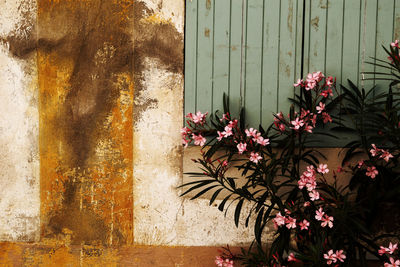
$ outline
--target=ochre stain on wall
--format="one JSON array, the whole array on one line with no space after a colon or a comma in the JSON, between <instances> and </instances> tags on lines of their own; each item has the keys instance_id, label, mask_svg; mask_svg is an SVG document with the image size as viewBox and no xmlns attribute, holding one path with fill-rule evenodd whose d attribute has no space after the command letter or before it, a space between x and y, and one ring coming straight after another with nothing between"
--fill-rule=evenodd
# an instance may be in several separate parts
<instances>
[{"instance_id":1,"label":"ochre stain on wall","mask_svg":"<svg viewBox=\"0 0 400 267\"><path fill-rule=\"evenodd\" d=\"M57 239L70 235L72 244L101 245L114 245L131 244L133 236L133 180L132 175L133 149L132 145L133 121L133 40L132 36L133 22L133 0L109 0L64 1L38 0L38 66L40 101L40 140L41 206L42 238Z\"/></svg>"},{"instance_id":2,"label":"ochre stain on wall","mask_svg":"<svg viewBox=\"0 0 400 267\"><path fill-rule=\"evenodd\" d=\"M217 247L163 247L141 246L123 246L116 248L85 246L77 246L65 244L42 244L10 243L0 243L0 266L38 266L42 267L53 266L105 266L110 267L114 266L151 267L182 267L186 266L195 267L204 267L215 266L214 260L214 256L219 254ZM238 252L241 250L237 247L232 247L232 252Z\"/></svg>"}]
</instances>

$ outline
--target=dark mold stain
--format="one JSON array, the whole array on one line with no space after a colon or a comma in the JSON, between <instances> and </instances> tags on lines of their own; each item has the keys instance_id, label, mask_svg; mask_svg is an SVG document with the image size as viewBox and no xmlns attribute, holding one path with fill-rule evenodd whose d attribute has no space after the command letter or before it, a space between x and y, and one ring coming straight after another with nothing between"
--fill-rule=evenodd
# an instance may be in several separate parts
<instances>
[{"instance_id":1,"label":"dark mold stain","mask_svg":"<svg viewBox=\"0 0 400 267\"><path fill-rule=\"evenodd\" d=\"M94 155L96 142L105 134L102 128L106 118L118 100L120 88L116 86L116 75L123 73L130 73L133 77L133 41L129 33L133 18L133 11L125 21L120 19L121 5L108 1L93 0L89 3L75 2L71 8L71 3L63 2L50 4L45 0L40 0L39 5L45 6L47 10L39 13L39 29L38 50L47 53L56 51L58 56L73 59L73 67L69 82L70 86L64 104L59 107L58 118L52 123L62 131L60 137L70 150L62 156L68 156L66 167L84 169L88 167L88 160ZM79 201L79 188L84 185L72 177L64 183L64 191L62 209L54 212L49 218L47 227L48 235L60 235L65 227L73 231L73 243L78 244L82 242L99 241L105 246L108 242L110 229L105 224L99 215L89 208L81 209ZM116 229L113 234L113 243L125 243L124 238ZM53 33L59 28L59 32Z\"/></svg>"},{"instance_id":2,"label":"dark mold stain","mask_svg":"<svg viewBox=\"0 0 400 267\"><path fill-rule=\"evenodd\" d=\"M175 73L183 73L183 52L184 50L183 35L178 32L174 26L168 23L166 24L154 24L140 22L144 14L150 15L154 13L141 2L135 2L134 10L135 10L134 36L135 40L134 57L134 77L135 89L134 96L136 100L143 88L143 72L145 68L144 60L146 57L158 59L161 65L166 69ZM135 104L134 109L134 124L140 117L142 112L146 110L150 106L154 105L158 102L153 99L149 99L143 104Z\"/></svg>"},{"instance_id":3,"label":"dark mold stain","mask_svg":"<svg viewBox=\"0 0 400 267\"><path fill-rule=\"evenodd\" d=\"M24 59L33 52L39 51L45 54L56 52L57 57L65 57L73 60L73 70L69 81L70 87L64 104L59 104L57 118L49 123L57 130L58 138L65 143L70 151L66 151L64 157L68 157L64 163L65 168L74 167L85 169L91 156L95 153L95 146L104 133L100 130L119 96L119 90L115 85L116 74L130 73L135 81L134 97L138 96L143 87L143 72L146 67L144 63L145 58L156 58L164 69L176 73L183 73L183 37L171 23L156 24L142 22L143 16L154 13L146 7L144 3L137 1L125 1L131 11L121 10L124 4L99 0L73 2L68 1L52 2L48 0L38 0L38 24L33 26L28 38L24 39L13 35L1 40L8 43L11 53L16 57ZM62 208L53 212L43 223L46 236L50 237L62 234L64 227L73 231L73 244L95 241L107 245L110 229L99 216L90 208L81 209L79 203L79 189L83 184L70 176L64 184L64 188ZM134 119L139 118L142 111L155 104L156 100L149 99L146 103L134 105ZM113 235L114 243L124 243L125 239L118 229L118 224L115 224ZM109 55L104 63L99 59L99 51ZM47 102L45 94L40 101ZM49 176L41 179L51 179Z\"/></svg>"}]
</instances>

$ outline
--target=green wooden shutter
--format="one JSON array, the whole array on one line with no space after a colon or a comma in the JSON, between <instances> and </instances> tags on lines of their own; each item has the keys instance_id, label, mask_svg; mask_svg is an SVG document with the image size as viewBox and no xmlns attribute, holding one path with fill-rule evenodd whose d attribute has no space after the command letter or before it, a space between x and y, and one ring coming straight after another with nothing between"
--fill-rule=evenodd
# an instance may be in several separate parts
<instances>
[{"instance_id":1,"label":"green wooden shutter","mask_svg":"<svg viewBox=\"0 0 400 267\"><path fill-rule=\"evenodd\" d=\"M346 84L346 79L350 79L359 85L363 85L367 88L374 84L369 81L362 81L361 71L379 71L379 67L375 67L364 63L370 57L387 58L380 45L387 45L393 40L400 37L400 0L394 0L279 0L186 0L185 71L185 112L222 110L222 96L225 91L230 97L231 109L236 115L241 106L246 109L247 122L252 126L267 125L273 121L271 113L280 111L287 112L290 104L287 98L294 95L293 83L301 76L301 69L306 73L320 70L329 75L337 76L337 82Z\"/></svg>"}]
</instances>

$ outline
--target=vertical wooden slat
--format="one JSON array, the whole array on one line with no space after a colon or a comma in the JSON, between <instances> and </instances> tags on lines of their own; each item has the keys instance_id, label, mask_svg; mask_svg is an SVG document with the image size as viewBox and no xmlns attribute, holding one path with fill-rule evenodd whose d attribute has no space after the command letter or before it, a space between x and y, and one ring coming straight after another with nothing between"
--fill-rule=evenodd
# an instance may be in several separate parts
<instances>
[{"instance_id":1,"label":"vertical wooden slat","mask_svg":"<svg viewBox=\"0 0 400 267\"><path fill-rule=\"evenodd\" d=\"M326 44L326 49L325 74L336 77L338 84L341 82L341 67L342 41L343 13L343 4L344 0L339 0L335 1L330 1L328 6L327 15L327 28L326 37L327 35Z\"/></svg>"},{"instance_id":2,"label":"vertical wooden slat","mask_svg":"<svg viewBox=\"0 0 400 267\"><path fill-rule=\"evenodd\" d=\"M230 0L216 0L215 3L215 17L214 30L215 34L214 37L214 72L213 101L213 111L219 110L222 111L223 109L222 102L223 104L223 94L226 93L227 95L229 90L228 85L229 81L228 77L229 73L229 54L230 46L229 48L230 30Z\"/></svg>"},{"instance_id":3,"label":"vertical wooden slat","mask_svg":"<svg viewBox=\"0 0 400 267\"><path fill-rule=\"evenodd\" d=\"M354 84L358 85L359 71L359 60L358 58L360 45L359 41L360 41L359 35L360 31L360 12L361 0L353 0L351 1L345 1L344 12L344 16L343 49L342 76L342 80L346 85L345 79L350 79Z\"/></svg>"},{"instance_id":4,"label":"vertical wooden slat","mask_svg":"<svg viewBox=\"0 0 400 267\"><path fill-rule=\"evenodd\" d=\"M393 40L400 39L400 2L396 1L395 2L395 17L393 18L394 20L394 29Z\"/></svg>"},{"instance_id":5,"label":"vertical wooden slat","mask_svg":"<svg viewBox=\"0 0 400 267\"><path fill-rule=\"evenodd\" d=\"M304 49L303 54L304 52L303 59L303 76L307 74L310 70L309 66L310 62L309 57L310 59L310 34L311 28L310 30L311 24L311 0L304 0L305 2L304 18L305 22L303 31L304 33Z\"/></svg>"},{"instance_id":6,"label":"vertical wooden slat","mask_svg":"<svg viewBox=\"0 0 400 267\"><path fill-rule=\"evenodd\" d=\"M197 91L196 89L197 97L197 110L212 112L212 98L213 76L212 78L213 54L213 0L198 0L198 33L197 56Z\"/></svg>"},{"instance_id":7,"label":"vertical wooden slat","mask_svg":"<svg viewBox=\"0 0 400 267\"><path fill-rule=\"evenodd\" d=\"M295 32L296 44L295 51L294 80L296 81L301 78L303 69L303 53L302 55L303 49L303 34L304 36L303 21L304 14L303 5L305 4L305 0L297 0L296 3L296 15L295 13L296 21L296 34Z\"/></svg>"},{"instance_id":8,"label":"vertical wooden slat","mask_svg":"<svg viewBox=\"0 0 400 267\"><path fill-rule=\"evenodd\" d=\"M372 56L374 58L376 51L375 43L370 40L376 40L376 22L377 4L378 0L363 0L361 14L361 35L360 41L361 45L360 54L360 73L369 72L374 72L375 68L373 65L365 63L368 62L373 62ZM370 80L362 80L363 77L360 78L361 86L368 90L376 83ZM371 78L375 76L367 73L363 78Z\"/></svg>"},{"instance_id":9,"label":"vertical wooden slat","mask_svg":"<svg viewBox=\"0 0 400 267\"><path fill-rule=\"evenodd\" d=\"M262 75L261 71L262 57L262 36L263 0L254 0L252 1L248 1L247 12L247 20L246 51L245 84L245 95L244 99L247 121L250 125L257 126L260 122L260 111L261 79Z\"/></svg>"},{"instance_id":10,"label":"vertical wooden slat","mask_svg":"<svg viewBox=\"0 0 400 267\"><path fill-rule=\"evenodd\" d=\"M321 71L325 73L325 47L326 43L327 9L327 0L321 1L311 1L311 5L310 14L311 18L310 23L310 34L309 38L310 42L309 45L310 49L309 68L309 72Z\"/></svg>"},{"instance_id":11,"label":"vertical wooden slat","mask_svg":"<svg viewBox=\"0 0 400 267\"><path fill-rule=\"evenodd\" d=\"M385 1L378 1L377 25L376 38L376 59L387 60L387 53L383 50L382 45L388 48L392 41L393 29L393 16L394 0L389 0ZM387 87L390 82L386 81L378 81L377 84L378 87L386 90ZM376 68L376 72L387 72L387 70L381 67L377 66ZM378 75L376 76L383 77Z\"/></svg>"},{"instance_id":12,"label":"vertical wooden slat","mask_svg":"<svg viewBox=\"0 0 400 267\"><path fill-rule=\"evenodd\" d=\"M241 64L242 60L241 56L242 38L242 1L236 0L230 0L230 34L230 52L229 57L230 61L229 70L229 93L230 109L233 115L237 116L239 112L240 106L241 74Z\"/></svg>"},{"instance_id":13,"label":"vertical wooden slat","mask_svg":"<svg viewBox=\"0 0 400 267\"><path fill-rule=\"evenodd\" d=\"M295 56L294 54L296 43L295 37L296 25L296 20L295 16L296 12L296 0L289 0L285 1L281 1L281 5L280 10L281 10L280 25L280 36L279 59L279 81L278 104L278 110L288 111L290 104L288 98L293 96L294 88L293 90L294 74L294 60Z\"/></svg>"},{"instance_id":14,"label":"vertical wooden slat","mask_svg":"<svg viewBox=\"0 0 400 267\"><path fill-rule=\"evenodd\" d=\"M262 125L267 126L271 121L272 113L278 112L277 100L278 98L278 70L279 64L278 60L279 42L280 2L281 1L267 0L264 7L264 17L263 48L263 56L262 91Z\"/></svg>"},{"instance_id":15,"label":"vertical wooden slat","mask_svg":"<svg viewBox=\"0 0 400 267\"><path fill-rule=\"evenodd\" d=\"M194 112L196 108L196 81L197 71L196 67L197 59L197 0L192 1L188 0L186 2L186 20L185 25L186 29L185 34L185 95L184 110L185 114L190 112Z\"/></svg>"}]
</instances>

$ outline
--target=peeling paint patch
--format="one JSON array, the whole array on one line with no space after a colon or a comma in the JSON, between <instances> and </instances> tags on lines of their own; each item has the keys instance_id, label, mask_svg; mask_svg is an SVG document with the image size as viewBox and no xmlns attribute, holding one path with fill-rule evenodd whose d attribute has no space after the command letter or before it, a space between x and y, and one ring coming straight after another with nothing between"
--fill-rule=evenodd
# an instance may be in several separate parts
<instances>
[{"instance_id":1,"label":"peeling paint patch","mask_svg":"<svg viewBox=\"0 0 400 267\"><path fill-rule=\"evenodd\" d=\"M319 23L319 16L317 16L311 20L311 24L314 28L317 32L318 31Z\"/></svg>"},{"instance_id":2,"label":"peeling paint patch","mask_svg":"<svg viewBox=\"0 0 400 267\"><path fill-rule=\"evenodd\" d=\"M0 6L1 10L0 23L0 97L1 101L0 110L0 186L1 190L0 195L0 239L12 241L33 241L39 238L39 210L40 206L39 191L39 172L38 143L39 121L38 116L37 71L35 66L36 54L26 54L26 44L30 44L34 30L35 12L36 8L35 1L21 0L17 1L1 1Z\"/></svg>"}]
</instances>

